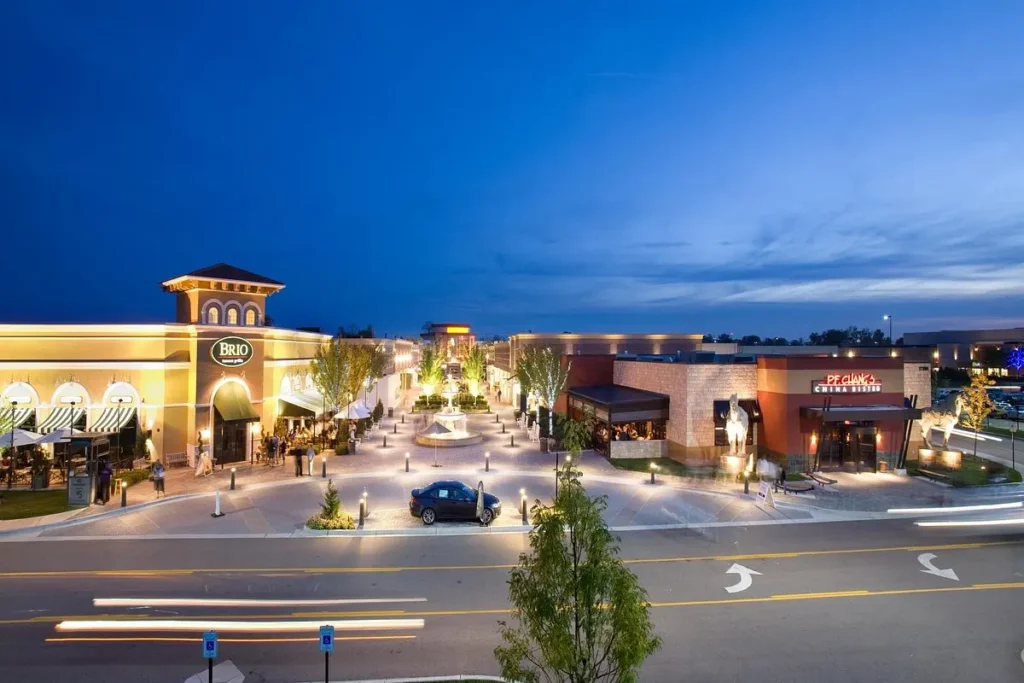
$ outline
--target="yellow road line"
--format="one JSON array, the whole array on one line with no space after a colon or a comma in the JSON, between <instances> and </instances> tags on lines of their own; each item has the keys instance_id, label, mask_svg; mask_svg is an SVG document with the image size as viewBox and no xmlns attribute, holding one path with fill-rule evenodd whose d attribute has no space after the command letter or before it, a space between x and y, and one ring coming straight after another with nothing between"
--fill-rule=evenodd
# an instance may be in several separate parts
<instances>
[{"instance_id":1,"label":"yellow road line","mask_svg":"<svg viewBox=\"0 0 1024 683\"><path fill-rule=\"evenodd\" d=\"M55 637L44 639L48 643L68 643L77 642L100 643L150 642L181 643L195 643L202 642L202 638L174 637ZM229 643L257 643L261 644L274 643L319 642L319 637L299 637L297 638L218 638L218 642ZM416 635L395 635L391 636L354 636L336 637L335 641L361 641L402 640L415 639Z\"/></svg>"},{"instance_id":2,"label":"yellow road line","mask_svg":"<svg viewBox=\"0 0 1024 683\"><path fill-rule=\"evenodd\" d=\"M438 571L508 570L518 565L512 564L493 564L489 565L451 565L384 567L326 567L195 569L89 570L1 572L0 579L94 577L140 578L182 575L236 574L288 574L386 573ZM815 550L724 555L686 556L655 558L637 558L623 560L628 565L714 561L730 562L748 560L790 559L804 557L877 553L967 550L1004 546L1021 545L1021 541L995 541L987 542L825 550Z\"/></svg>"},{"instance_id":3,"label":"yellow road line","mask_svg":"<svg viewBox=\"0 0 1024 683\"><path fill-rule=\"evenodd\" d=\"M650 603L652 608L666 608L750 604L794 601L839 599L979 591L1024 589L1024 582L986 583L965 586L957 586L911 589L899 589L872 591L868 590L856 590L812 593L780 594L764 597L732 598L661 602ZM511 612L511 608L488 608L480 609L410 611L402 613L406 617L473 616L507 614ZM290 617L307 617L340 618L359 616L378 616L372 613L301 613L247 616L251 620L279 619ZM100 618L94 615L75 615L58 617L35 617L26 619L0 621L3 625L22 624L42 624L52 622L82 619L90 620ZM128 621L153 618L148 615L110 615L102 618ZM181 620L209 620L237 618L237 615L227 616L177 617Z\"/></svg>"}]
</instances>

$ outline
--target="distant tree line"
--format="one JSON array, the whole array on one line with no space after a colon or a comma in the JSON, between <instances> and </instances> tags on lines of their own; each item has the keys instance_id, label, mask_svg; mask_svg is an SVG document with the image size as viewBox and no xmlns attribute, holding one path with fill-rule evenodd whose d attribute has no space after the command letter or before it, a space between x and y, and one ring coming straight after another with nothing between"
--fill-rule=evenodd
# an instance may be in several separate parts
<instances>
[{"instance_id":1,"label":"distant tree line","mask_svg":"<svg viewBox=\"0 0 1024 683\"><path fill-rule=\"evenodd\" d=\"M890 342L889 336L881 329L871 330L867 328L860 328L851 326L845 329L828 329L822 332L813 332L806 338L787 339L783 337L771 336L746 335L737 339L730 333L724 333L717 336L704 334L703 342L736 343L743 346L788 346L819 345L830 346L853 345L871 345L888 346ZM902 345L902 337L896 341L896 345Z\"/></svg>"}]
</instances>

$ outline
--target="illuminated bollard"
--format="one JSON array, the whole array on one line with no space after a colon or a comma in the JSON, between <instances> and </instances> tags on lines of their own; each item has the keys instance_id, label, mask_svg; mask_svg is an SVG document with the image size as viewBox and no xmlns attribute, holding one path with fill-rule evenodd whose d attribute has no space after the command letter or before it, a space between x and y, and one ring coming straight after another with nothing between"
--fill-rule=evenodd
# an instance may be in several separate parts
<instances>
[{"instance_id":1,"label":"illuminated bollard","mask_svg":"<svg viewBox=\"0 0 1024 683\"><path fill-rule=\"evenodd\" d=\"M524 525L528 524L527 507L527 499L525 489L520 488L520 502L522 521Z\"/></svg>"},{"instance_id":2,"label":"illuminated bollard","mask_svg":"<svg viewBox=\"0 0 1024 683\"><path fill-rule=\"evenodd\" d=\"M236 490L236 468L232 466L231 470L230 483L230 490Z\"/></svg>"},{"instance_id":3,"label":"illuminated bollard","mask_svg":"<svg viewBox=\"0 0 1024 683\"><path fill-rule=\"evenodd\" d=\"M127 486L125 480L121 478L120 482L121 486L121 507L123 508L127 506Z\"/></svg>"},{"instance_id":4,"label":"illuminated bollard","mask_svg":"<svg viewBox=\"0 0 1024 683\"><path fill-rule=\"evenodd\" d=\"M515 447L514 436L514 434L511 434L510 437L510 447Z\"/></svg>"},{"instance_id":5,"label":"illuminated bollard","mask_svg":"<svg viewBox=\"0 0 1024 683\"><path fill-rule=\"evenodd\" d=\"M489 452L485 452L485 472L489 472L490 460L490 456Z\"/></svg>"},{"instance_id":6,"label":"illuminated bollard","mask_svg":"<svg viewBox=\"0 0 1024 683\"><path fill-rule=\"evenodd\" d=\"M406 451L405 456L405 472L409 473L410 461L410 453Z\"/></svg>"},{"instance_id":7,"label":"illuminated bollard","mask_svg":"<svg viewBox=\"0 0 1024 683\"><path fill-rule=\"evenodd\" d=\"M365 515L368 517L369 513L368 500L368 493L364 487L364 491L362 495L362 503L365 511Z\"/></svg>"},{"instance_id":8,"label":"illuminated bollard","mask_svg":"<svg viewBox=\"0 0 1024 683\"><path fill-rule=\"evenodd\" d=\"M326 456L322 456L322 478L327 478L327 458Z\"/></svg>"},{"instance_id":9,"label":"illuminated bollard","mask_svg":"<svg viewBox=\"0 0 1024 683\"><path fill-rule=\"evenodd\" d=\"M398 423L395 423L393 426L393 433L397 435L397 431Z\"/></svg>"},{"instance_id":10,"label":"illuminated bollard","mask_svg":"<svg viewBox=\"0 0 1024 683\"><path fill-rule=\"evenodd\" d=\"M387 448L387 440L386 433L383 437L383 448Z\"/></svg>"},{"instance_id":11,"label":"illuminated bollard","mask_svg":"<svg viewBox=\"0 0 1024 683\"><path fill-rule=\"evenodd\" d=\"M501 423L502 430L501 433L504 434L506 433L505 423Z\"/></svg>"},{"instance_id":12,"label":"illuminated bollard","mask_svg":"<svg viewBox=\"0 0 1024 683\"><path fill-rule=\"evenodd\" d=\"M652 462L650 465L650 484L656 484L655 475L658 468L658 465Z\"/></svg>"}]
</instances>

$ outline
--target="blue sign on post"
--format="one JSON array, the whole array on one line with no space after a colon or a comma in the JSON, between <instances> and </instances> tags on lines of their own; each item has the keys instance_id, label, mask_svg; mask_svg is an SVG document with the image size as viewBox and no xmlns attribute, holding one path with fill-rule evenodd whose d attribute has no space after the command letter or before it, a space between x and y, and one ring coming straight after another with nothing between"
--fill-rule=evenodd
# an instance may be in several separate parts
<instances>
[{"instance_id":1,"label":"blue sign on post","mask_svg":"<svg viewBox=\"0 0 1024 683\"><path fill-rule=\"evenodd\" d=\"M217 633L213 631L203 633L203 656L208 659L216 659L218 651L217 638Z\"/></svg>"},{"instance_id":2,"label":"blue sign on post","mask_svg":"<svg viewBox=\"0 0 1024 683\"><path fill-rule=\"evenodd\" d=\"M334 646L334 625L324 625L319 628L320 640L320 650L325 653L333 652Z\"/></svg>"}]
</instances>

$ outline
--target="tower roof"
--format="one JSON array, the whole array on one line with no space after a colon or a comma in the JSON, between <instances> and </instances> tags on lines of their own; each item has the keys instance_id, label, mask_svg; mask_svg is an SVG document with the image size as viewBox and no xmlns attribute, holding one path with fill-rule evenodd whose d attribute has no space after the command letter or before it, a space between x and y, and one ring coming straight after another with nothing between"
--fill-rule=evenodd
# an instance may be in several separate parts
<instances>
[{"instance_id":1,"label":"tower roof","mask_svg":"<svg viewBox=\"0 0 1024 683\"><path fill-rule=\"evenodd\" d=\"M271 294L282 289L285 285L280 282L226 263L219 263L214 265L198 269L161 283L165 291L172 292L186 291L201 288L223 289L233 291L245 291L267 295Z\"/></svg>"}]
</instances>

